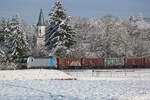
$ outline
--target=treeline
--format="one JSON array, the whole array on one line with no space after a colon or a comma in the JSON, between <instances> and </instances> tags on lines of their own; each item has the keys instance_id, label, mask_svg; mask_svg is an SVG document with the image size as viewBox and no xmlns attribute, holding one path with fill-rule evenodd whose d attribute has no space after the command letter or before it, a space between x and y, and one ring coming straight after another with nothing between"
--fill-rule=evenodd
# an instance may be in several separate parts
<instances>
[{"instance_id":1,"label":"treeline","mask_svg":"<svg viewBox=\"0 0 150 100\"><path fill-rule=\"evenodd\" d=\"M97 19L93 18L78 18L72 17L72 19L70 23L72 26L76 31L77 34L78 32L78 42L75 46L73 52L74 50L74 57L105 57L103 58L110 57L150 57L150 23L145 22L143 19L141 14L139 14L139 15L135 20L133 16L132 16L128 19L124 19L116 17L110 16L106 16L102 18Z\"/></svg>"},{"instance_id":2,"label":"treeline","mask_svg":"<svg viewBox=\"0 0 150 100\"><path fill-rule=\"evenodd\" d=\"M68 17L66 11L63 7L60 0L57 0L50 14L49 15L50 17L47 22L47 26L50 27L46 32L48 36L48 46L52 49L49 49L50 54L53 56L70 58L71 57L90 57L92 58L97 57L101 57L105 58L114 57L149 57L150 55L150 40L150 23L146 23L143 19L142 14L139 14L136 19L132 16L131 15L129 19L118 18L120 17L114 17L110 15L105 16L102 18L92 18ZM62 25L67 27L71 27L70 34L66 29L68 28L63 28ZM75 41L75 42L72 46L71 43L72 42L68 42L70 38L71 36L71 40ZM69 44L69 48L64 44L68 43ZM76 36L74 37L72 39L72 36Z\"/></svg>"}]
</instances>

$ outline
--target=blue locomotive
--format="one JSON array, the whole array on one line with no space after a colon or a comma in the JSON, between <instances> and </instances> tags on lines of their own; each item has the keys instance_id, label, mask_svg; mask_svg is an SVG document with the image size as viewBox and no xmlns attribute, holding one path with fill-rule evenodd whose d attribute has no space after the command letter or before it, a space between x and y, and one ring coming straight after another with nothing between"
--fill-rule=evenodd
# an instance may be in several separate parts
<instances>
[{"instance_id":1,"label":"blue locomotive","mask_svg":"<svg viewBox=\"0 0 150 100\"><path fill-rule=\"evenodd\" d=\"M27 68L57 68L57 61L56 57L28 57L27 62Z\"/></svg>"}]
</instances>

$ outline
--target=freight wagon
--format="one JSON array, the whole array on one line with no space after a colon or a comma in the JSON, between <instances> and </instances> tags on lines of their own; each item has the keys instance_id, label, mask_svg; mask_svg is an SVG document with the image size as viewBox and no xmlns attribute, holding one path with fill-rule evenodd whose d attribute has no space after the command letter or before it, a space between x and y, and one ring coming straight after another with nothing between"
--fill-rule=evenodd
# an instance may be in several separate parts
<instances>
[{"instance_id":1,"label":"freight wagon","mask_svg":"<svg viewBox=\"0 0 150 100\"><path fill-rule=\"evenodd\" d=\"M122 68L124 65L124 58L104 58L104 64L105 68Z\"/></svg>"},{"instance_id":2,"label":"freight wagon","mask_svg":"<svg viewBox=\"0 0 150 100\"><path fill-rule=\"evenodd\" d=\"M27 61L27 68L57 68L57 61L56 57L29 57Z\"/></svg>"},{"instance_id":3,"label":"freight wagon","mask_svg":"<svg viewBox=\"0 0 150 100\"><path fill-rule=\"evenodd\" d=\"M125 58L125 67L129 68L133 68L144 67L145 65L145 58Z\"/></svg>"},{"instance_id":4,"label":"freight wagon","mask_svg":"<svg viewBox=\"0 0 150 100\"><path fill-rule=\"evenodd\" d=\"M62 69L71 68L69 69L74 68L81 68L81 60L83 59L79 58L58 58L57 61L58 61L58 65L59 67L57 68Z\"/></svg>"},{"instance_id":5,"label":"freight wagon","mask_svg":"<svg viewBox=\"0 0 150 100\"><path fill-rule=\"evenodd\" d=\"M150 58L145 58L145 67L150 67Z\"/></svg>"},{"instance_id":6,"label":"freight wagon","mask_svg":"<svg viewBox=\"0 0 150 100\"><path fill-rule=\"evenodd\" d=\"M82 68L86 68L84 69L89 68L103 68L104 64L103 62L103 58L83 58L82 61Z\"/></svg>"}]
</instances>

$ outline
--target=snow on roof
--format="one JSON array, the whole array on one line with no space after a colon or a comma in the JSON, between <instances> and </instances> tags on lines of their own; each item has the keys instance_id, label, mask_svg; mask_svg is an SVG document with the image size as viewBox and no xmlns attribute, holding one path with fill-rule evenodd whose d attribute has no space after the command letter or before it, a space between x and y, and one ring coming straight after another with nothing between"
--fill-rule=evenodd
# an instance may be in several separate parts
<instances>
[{"instance_id":1,"label":"snow on roof","mask_svg":"<svg viewBox=\"0 0 150 100\"><path fill-rule=\"evenodd\" d=\"M30 69L28 70L14 70L4 71L0 71L0 80L71 80L76 79L68 75L63 72L56 70L39 69Z\"/></svg>"}]
</instances>

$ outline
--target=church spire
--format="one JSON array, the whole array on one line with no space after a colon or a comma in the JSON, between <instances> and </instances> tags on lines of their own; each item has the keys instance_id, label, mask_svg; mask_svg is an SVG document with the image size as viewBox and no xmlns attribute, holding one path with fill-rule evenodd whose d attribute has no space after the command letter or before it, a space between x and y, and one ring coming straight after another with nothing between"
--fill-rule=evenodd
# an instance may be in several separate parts
<instances>
[{"instance_id":1,"label":"church spire","mask_svg":"<svg viewBox=\"0 0 150 100\"><path fill-rule=\"evenodd\" d=\"M42 9L41 7L40 12L39 18L37 26L45 26L43 13Z\"/></svg>"}]
</instances>

